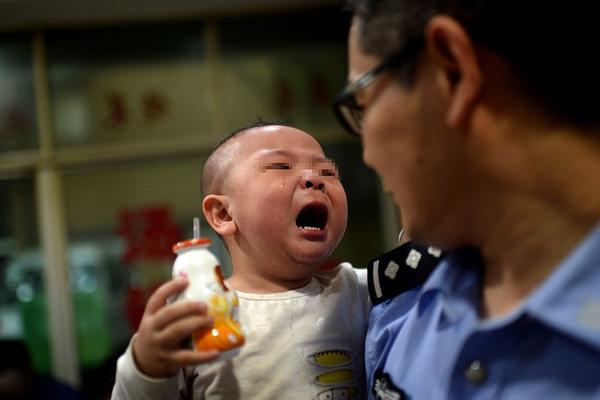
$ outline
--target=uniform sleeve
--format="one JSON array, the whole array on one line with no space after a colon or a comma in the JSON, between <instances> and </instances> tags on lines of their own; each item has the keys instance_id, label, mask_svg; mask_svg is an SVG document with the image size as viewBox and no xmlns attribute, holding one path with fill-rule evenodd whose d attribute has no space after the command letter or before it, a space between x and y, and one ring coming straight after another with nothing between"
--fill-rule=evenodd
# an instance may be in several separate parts
<instances>
[{"instance_id":1,"label":"uniform sleeve","mask_svg":"<svg viewBox=\"0 0 600 400\"><path fill-rule=\"evenodd\" d=\"M170 378L160 379L152 378L143 374L137 367L133 358L132 345L135 335L131 341L125 353L117 360L117 369L115 381L111 397L112 400L136 400L140 399L149 400L172 400L178 398L178 380L177 375Z\"/></svg>"}]
</instances>

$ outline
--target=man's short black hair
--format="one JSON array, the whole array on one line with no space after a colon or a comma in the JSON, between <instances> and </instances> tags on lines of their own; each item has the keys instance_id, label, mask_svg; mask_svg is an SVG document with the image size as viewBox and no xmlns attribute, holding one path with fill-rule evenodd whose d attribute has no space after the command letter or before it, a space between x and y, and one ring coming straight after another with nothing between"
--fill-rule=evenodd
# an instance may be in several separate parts
<instances>
[{"instance_id":1,"label":"man's short black hair","mask_svg":"<svg viewBox=\"0 0 600 400\"><path fill-rule=\"evenodd\" d=\"M463 25L476 45L480 45L499 53L514 69L517 77L532 96L548 109L548 113L575 125L597 127L600 123L600 112L596 98L600 93L600 58L595 55L597 35L596 2L579 0L560 2L530 0L349 0L348 6L360 23L360 47L366 53L380 57L384 57L405 46L410 41L422 37L427 23L433 16L441 14L451 16Z\"/></svg>"}]
</instances>

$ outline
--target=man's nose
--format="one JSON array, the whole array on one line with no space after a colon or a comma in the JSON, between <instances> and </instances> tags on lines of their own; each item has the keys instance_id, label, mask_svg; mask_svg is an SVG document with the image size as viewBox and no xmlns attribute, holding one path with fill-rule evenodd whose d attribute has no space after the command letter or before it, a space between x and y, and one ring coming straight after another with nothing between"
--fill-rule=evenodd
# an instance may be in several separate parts
<instances>
[{"instance_id":1,"label":"man's nose","mask_svg":"<svg viewBox=\"0 0 600 400\"><path fill-rule=\"evenodd\" d=\"M302 188L307 189L312 189L322 191L320 192L325 192L325 183L319 175L315 175L312 170L302 170L301 181Z\"/></svg>"}]
</instances>

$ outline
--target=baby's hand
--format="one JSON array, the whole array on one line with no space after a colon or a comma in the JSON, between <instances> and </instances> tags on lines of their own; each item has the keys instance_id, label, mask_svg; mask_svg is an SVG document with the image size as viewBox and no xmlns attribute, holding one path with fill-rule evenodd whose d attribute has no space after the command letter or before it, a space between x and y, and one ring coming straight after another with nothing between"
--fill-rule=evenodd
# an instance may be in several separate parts
<instances>
[{"instance_id":1,"label":"baby's hand","mask_svg":"<svg viewBox=\"0 0 600 400\"><path fill-rule=\"evenodd\" d=\"M162 285L150 296L135 339L132 346L133 355L138 368L142 373L155 378L163 378L175 374L181 366L203 363L215 359L218 355L218 350L202 352L181 348L181 342L192 335L194 331L211 328L212 320L207 314L207 305L201 302L183 301L167 304L167 299L185 289L188 283L187 278L177 278Z\"/></svg>"}]
</instances>

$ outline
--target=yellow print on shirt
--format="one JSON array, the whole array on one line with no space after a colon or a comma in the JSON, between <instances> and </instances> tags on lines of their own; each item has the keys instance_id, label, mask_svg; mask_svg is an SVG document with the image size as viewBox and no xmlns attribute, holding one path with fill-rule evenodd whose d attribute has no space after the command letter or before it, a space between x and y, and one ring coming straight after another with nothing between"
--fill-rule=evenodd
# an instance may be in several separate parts
<instances>
[{"instance_id":1,"label":"yellow print on shirt","mask_svg":"<svg viewBox=\"0 0 600 400\"><path fill-rule=\"evenodd\" d=\"M314 400L350 400L359 398L359 388L355 386L343 386L355 381L356 378L354 369L348 368L340 368L352 363L353 359L353 355L350 351L339 349L334 349L315 353L309 356L307 361L312 364L320 367L321 371L314 379L317 384L321 386L329 386L331 387L318 393Z\"/></svg>"},{"instance_id":2,"label":"yellow print on shirt","mask_svg":"<svg viewBox=\"0 0 600 400\"><path fill-rule=\"evenodd\" d=\"M329 350L321 352L316 353L308 357L309 362L315 365L327 367L333 367L345 365L350 363L353 359L352 353L350 351L335 349L337 350Z\"/></svg>"}]
</instances>

